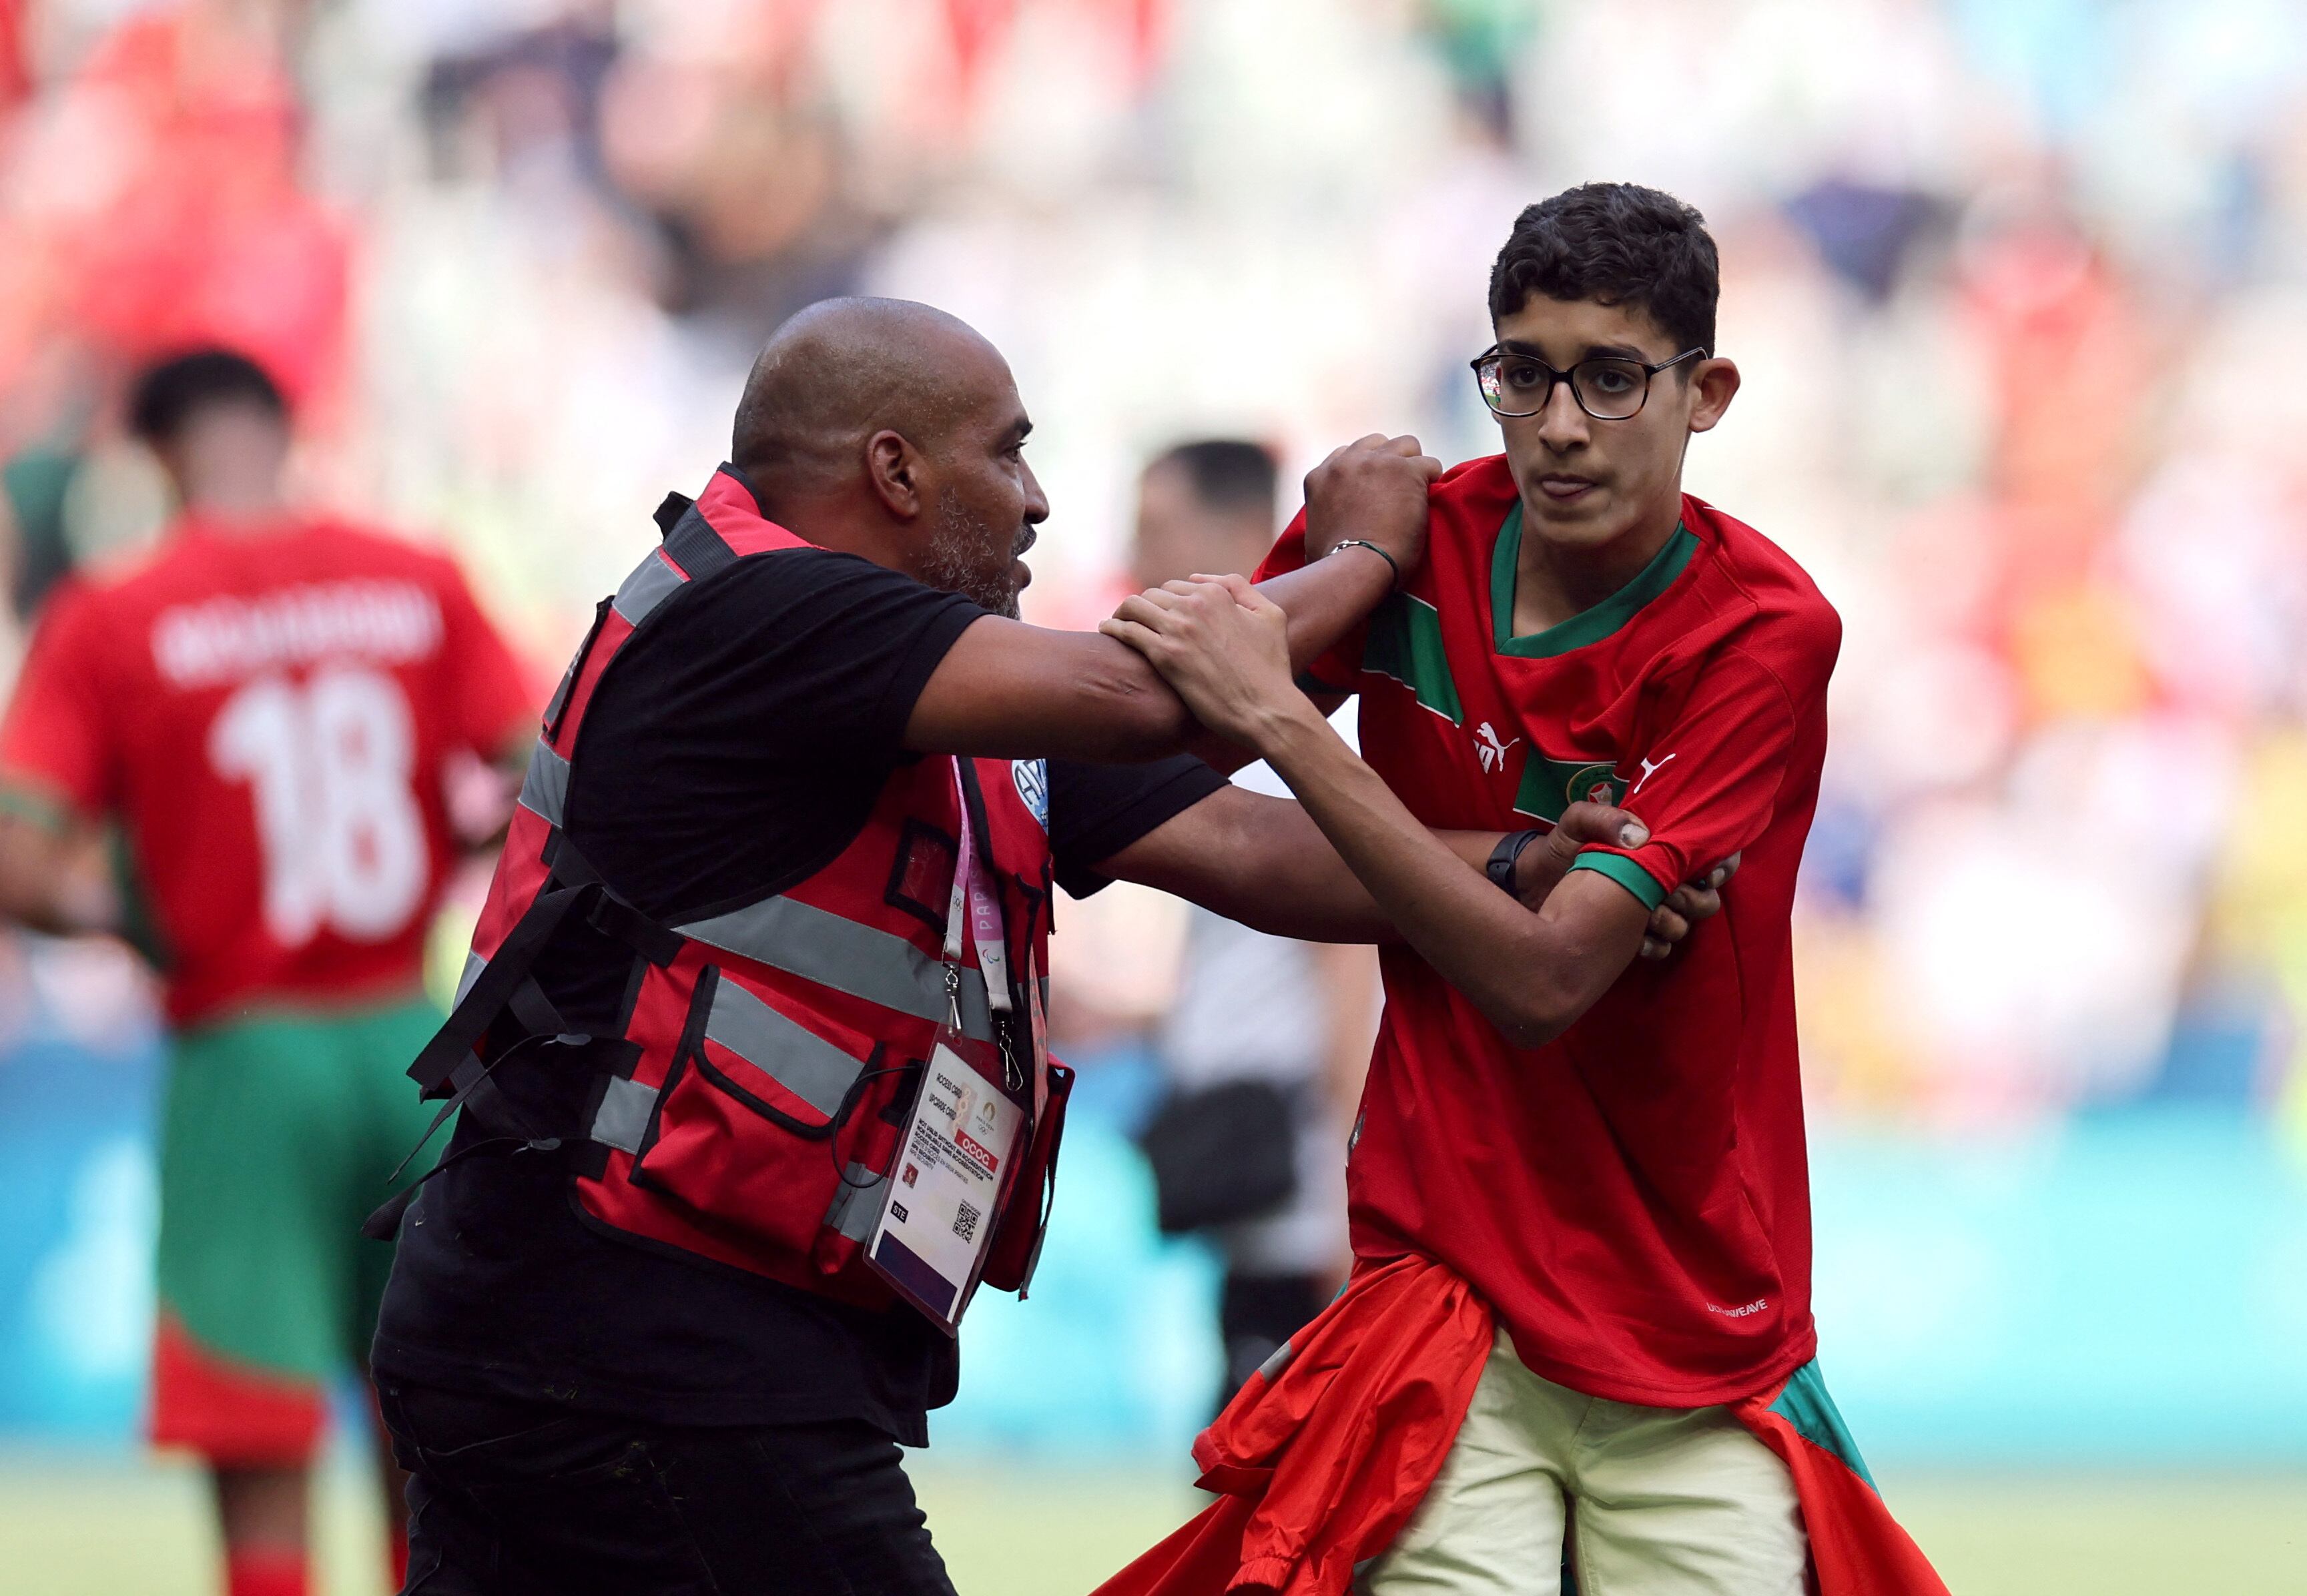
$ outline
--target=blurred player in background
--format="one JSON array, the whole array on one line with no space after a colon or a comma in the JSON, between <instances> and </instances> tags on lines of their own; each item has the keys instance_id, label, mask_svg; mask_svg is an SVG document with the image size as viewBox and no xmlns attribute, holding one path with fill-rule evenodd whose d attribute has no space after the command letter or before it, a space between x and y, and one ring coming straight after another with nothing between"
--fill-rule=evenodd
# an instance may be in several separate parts
<instances>
[{"instance_id":1,"label":"blurred player in background","mask_svg":"<svg viewBox=\"0 0 2307 1596\"><path fill-rule=\"evenodd\" d=\"M1277 1094L1286 1110L1286 1147L1275 1153L1294 1176L1291 1192L1279 1206L1205 1231L1225 1263L1218 1314L1224 1360L1221 1406L1273 1352L1321 1310L1342 1282L1349 1255L1345 1228L1344 1136L1359 1089L1376 1021L1376 959L1366 945L1304 943L1265 934L1197 905L1190 913L1179 992L1154 1039L1172 1105L1215 1088L1257 1083ZM1271 453L1255 442L1218 439L1180 444L1153 460L1141 477L1133 566L1141 588L1193 574L1254 571L1271 545L1276 524L1276 467ZM1289 797L1287 788L1261 760L1234 773L1234 784L1275 797Z\"/></svg>"},{"instance_id":2,"label":"blurred player in background","mask_svg":"<svg viewBox=\"0 0 2307 1596\"><path fill-rule=\"evenodd\" d=\"M281 391L262 368L236 353L207 349L154 365L134 385L130 422L165 467L181 509L159 548L128 570L61 586L40 621L0 735L0 908L37 930L129 933L163 970L172 1040L161 1141L161 1218L151 1438L201 1454L213 1476L230 1596L297 1596L306 1590L310 1471L322 1431L329 1377L364 1362L390 1254L358 1229L429 1116L406 1089L406 1065L440 1023L419 985L425 934L448 871L502 816L451 821L451 777L487 789L487 766L528 738L535 706L521 668L447 558L289 504L282 488L291 427ZM400 1549L400 1481L388 1471L388 1523ZM124 868L116 880L101 867L109 832Z\"/></svg>"}]
</instances>

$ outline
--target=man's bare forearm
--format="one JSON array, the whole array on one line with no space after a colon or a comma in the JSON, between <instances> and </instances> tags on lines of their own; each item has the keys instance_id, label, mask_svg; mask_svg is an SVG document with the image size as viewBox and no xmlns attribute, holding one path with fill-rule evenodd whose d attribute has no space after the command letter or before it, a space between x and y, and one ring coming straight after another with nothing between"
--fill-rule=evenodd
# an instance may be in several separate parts
<instances>
[{"instance_id":1,"label":"man's bare forearm","mask_svg":"<svg viewBox=\"0 0 2307 1596\"><path fill-rule=\"evenodd\" d=\"M1230 772L1255 756L1205 729L1154 666L1137 650L1102 634L1049 631L989 615L967 627L926 683L907 725L906 745L919 751L1011 757L1063 756L1119 763L1138 762L1188 751ZM1288 646L1294 668L1301 670L1331 648L1391 590L1391 571L1384 559L1366 550L1351 549L1265 584L1291 601Z\"/></svg>"},{"instance_id":2,"label":"man's bare forearm","mask_svg":"<svg viewBox=\"0 0 2307 1596\"><path fill-rule=\"evenodd\" d=\"M1188 750L1226 768L1243 762L1241 751L1211 734L1144 656L1111 636L1046 631L988 615L967 626L923 686L906 725L905 746L916 751L1015 757L1059 755L1115 762L1140 761ZM1289 615L1276 622L1277 639L1291 670L1301 670L1337 643L1393 589L1398 575L1422 557L1428 515L1428 488L1441 467L1411 439L1372 435L1336 450L1307 477L1310 560L1304 568L1266 583L1267 611ZM1154 613L1192 587L1176 581L1124 601L1119 615ZM1386 549L1340 548L1342 541L1366 541Z\"/></svg>"}]
</instances>

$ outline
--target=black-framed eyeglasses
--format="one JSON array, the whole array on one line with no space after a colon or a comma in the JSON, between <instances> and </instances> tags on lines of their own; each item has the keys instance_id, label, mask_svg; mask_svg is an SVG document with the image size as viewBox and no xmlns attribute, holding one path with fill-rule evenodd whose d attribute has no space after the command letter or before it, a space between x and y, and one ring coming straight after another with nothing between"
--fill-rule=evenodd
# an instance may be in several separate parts
<instances>
[{"instance_id":1,"label":"black-framed eyeglasses","mask_svg":"<svg viewBox=\"0 0 2307 1596\"><path fill-rule=\"evenodd\" d=\"M1652 376L1704 353L1703 348L1692 348L1663 362L1650 364L1626 357L1598 356L1580 362L1565 373L1529 354L1493 348L1470 363L1488 407L1501 418L1519 418L1538 415L1547 408L1557 383L1568 382L1580 409L1596 420L1632 419L1644 406Z\"/></svg>"}]
</instances>

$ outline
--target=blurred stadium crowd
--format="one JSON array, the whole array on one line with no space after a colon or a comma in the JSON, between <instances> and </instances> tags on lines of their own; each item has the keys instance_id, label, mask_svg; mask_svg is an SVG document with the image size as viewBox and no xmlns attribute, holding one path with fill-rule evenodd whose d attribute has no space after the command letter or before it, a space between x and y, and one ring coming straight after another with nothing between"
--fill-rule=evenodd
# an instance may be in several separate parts
<instances>
[{"instance_id":1,"label":"blurred stadium crowd","mask_svg":"<svg viewBox=\"0 0 2307 1596\"><path fill-rule=\"evenodd\" d=\"M1975 1128L2140 1100L2209 1101L2307 1125L2307 13L2284 0L0 0L0 429L19 627L58 574L150 537L163 511L151 468L123 437L117 392L138 361L194 340L236 343L267 360L299 399L310 493L443 539L544 664L557 664L648 533L648 509L711 470L744 365L768 328L814 297L859 290L930 299L973 322L1009 355L1037 423L1032 458L1053 501L1027 618L1091 625L1119 595L1136 470L1176 439L1224 433L1267 441L1292 475L1351 435L1411 429L1453 460L1496 447L1464 362L1485 346L1487 266L1518 207L1576 180L1625 177L1669 188L1705 211L1724 251L1722 346L1747 379L1728 424L1694 450L1693 487L1784 544L1812 570L1847 622L1828 777L1801 908L1806 1066L1821 1114ZM1077 1046L1162 1002L1178 917L1111 893L1066 922ZM44 1013L98 1043L131 1023L107 967L52 949L18 971L2 1024Z\"/></svg>"}]
</instances>

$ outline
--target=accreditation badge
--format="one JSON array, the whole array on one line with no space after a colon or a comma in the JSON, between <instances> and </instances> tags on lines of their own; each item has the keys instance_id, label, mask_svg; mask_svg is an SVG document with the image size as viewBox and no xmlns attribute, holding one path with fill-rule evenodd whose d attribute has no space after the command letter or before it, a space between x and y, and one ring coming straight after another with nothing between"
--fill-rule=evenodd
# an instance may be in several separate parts
<instances>
[{"instance_id":1,"label":"accreditation badge","mask_svg":"<svg viewBox=\"0 0 2307 1596\"><path fill-rule=\"evenodd\" d=\"M1026 1111L1001 1089L1003 1061L997 1048L949 1032L941 1034L928 1060L867 1252L870 1267L949 1334L954 1333L975 1288L990 1248L997 1206L1012 1175ZM975 1063L967 1055L988 1055Z\"/></svg>"}]
</instances>

